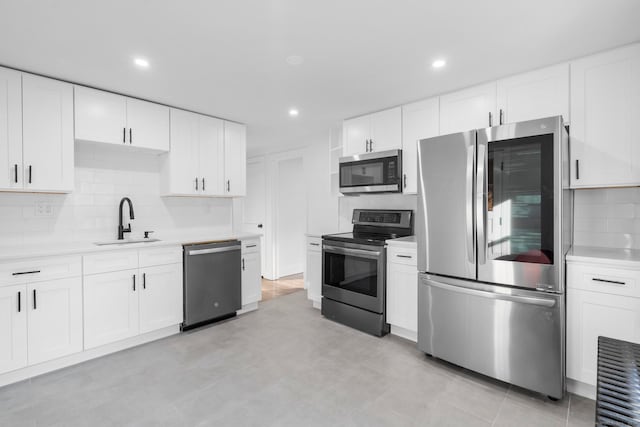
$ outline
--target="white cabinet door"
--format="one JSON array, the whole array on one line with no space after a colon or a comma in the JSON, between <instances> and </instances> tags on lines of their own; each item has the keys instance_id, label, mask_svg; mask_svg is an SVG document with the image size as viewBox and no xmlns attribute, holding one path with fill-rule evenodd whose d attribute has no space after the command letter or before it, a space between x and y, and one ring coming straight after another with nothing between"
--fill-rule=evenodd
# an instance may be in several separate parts
<instances>
[{"instance_id":1,"label":"white cabinet door","mask_svg":"<svg viewBox=\"0 0 640 427\"><path fill-rule=\"evenodd\" d=\"M417 142L421 139L433 137L439 135L439 99L438 97L402 106L402 128L403 184L403 192L407 194L417 194Z\"/></svg>"},{"instance_id":2,"label":"white cabinet door","mask_svg":"<svg viewBox=\"0 0 640 427\"><path fill-rule=\"evenodd\" d=\"M199 146L199 154L197 162L200 182L199 190L206 195L223 195L224 171L224 124L222 120L206 116L199 115L199 130L198 134Z\"/></svg>"},{"instance_id":3,"label":"white cabinet door","mask_svg":"<svg viewBox=\"0 0 640 427\"><path fill-rule=\"evenodd\" d=\"M440 97L440 134L443 135L483 128L498 124L496 113L496 83L487 84L444 95Z\"/></svg>"},{"instance_id":4,"label":"white cabinet door","mask_svg":"<svg viewBox=\"0 0 640 427\"><path fill-rule=\"evenodd\" d=\"M349 156L364 153L368 151L368 143L371 131L371 119L369 115L346 120L343 121L343 156Z\"/></svg>"},{"instance_id":5,"label":"white cabinet door","mask_svg":"<svg viewBox=\"0 0 640 427\"><path fill-rule=\"evenodd\" d=\"M75 277L27 285L28 319L28 361L30 365L39 363L82 351L83 347L83 338L82 334L83 326L82 281L81 277Z\"/></svg>"},{"instance_id":6,"label":"white cabinet door","mask_svg":"<svg viewBox=\"0 0 640 427\"><path fill-rule=\"evenodd\" d=\"M23 367L27 365L27 294L26 296L27 289L25 285L20 285L16 286L0 287L0 373L11 371Z\"/></svg>"},{"instance_id":7,"label":"white cabinet door","mask_svg":"<svg viewBox=\"0 0 640 427\"><path fill-rule=\"evenodd\" d=\"M89 141L123 145L129 141L126 126L126 98L120 95L75 85L74 91L75 95L75 139Z\"/></svg>"},{"instance_id":8,"label":"white cabinet door","mask_svg":"<svg viewBox=\"0 0 640 427\"><path fill-rule=\"evenodd\" d=\"M592 187L634 185L640 185L640 133L637 129L640 115L640 43L632 46L585 58L571 63L571 154L572 160L571 187Z\"/></svg>"},{"instance_id":9,"label":"white cabinet door","mask_svg":"<svg viewBox=\"0 0 640 427\"><path fill-rule=\"evenodd\" d=\"M241 124L225 121L224 124L224 156L225 160L224 171L225 178L224 183L225 196L242 196L246 195L246 126Z\"/></svg>"},{"instance_id":10,"label":"white cabinet door","mask_svg":"<svg viewBox=\"0 0 640 427\"><path fill-rule=\"evenodd\" d=\"M417 281L418 283L417 268L415 265L411 265L389 262L387 276L387 321L389 324L403 328L407 330L417 332Z\"/></svg>"},{"instance_id":11,"label":"white cabinet door","mask_svg":"<svg viewBox=\"0 0 640 427\"><path fill-rule=\"evenodd\" d=\"M261 258L259 252L253 252L251 253L244 253L242 256L242 272L241 277L242 285L242 306L260 301L262 299L261 288Z\"/></svg>"},{"instance_id":12,"label":"white cabinet door","mask_svg":"<svg viewBox=\"0 0 640 427\"><path fill-rule=\"evenodd\" d=\"M173 264L142 268L139 275L141 279L139 306L140 332L145 333L181 323L183 320L182 263Z\"/></svg>"},{"instance_id":13,"label":"white cabinet door","mask_svg":"<svg viewBox=\"0 0 640 427\"><path fill-rule=\"evenodd\" d=\"M371 124L369 152L377 152L402 148L402 111L401 107L394 108L374 113L370 115Z\"/></svg>"},{"instance_id":14,"label":"white cabinet door","mask_svg":"<svg viewBox=\"0 0 640 427\"><path fill-rule=\"evenodd\" d=\"M115 272L84 276L84 348L89 349L137 335L139 330L139 310L138 305L140 285L137 275L137 270L127 270Z\"/></svg>"},{"instance_id":15,"label":"white cabinet door","mask_svg":"<svg viewBox=\"0 0 640 427\"><path fill-rule=\"evenodd\" d=\"M34 191L69 192L73 191L74 181L73 87L69 84L54 80L31 75L23 74L23 156L25 188Z\"/></svg>"},{"instance_id":16,"label":"white cabinet door","mask_svg":"<svg viewBox=\"0 0 640 427\"><path fill-rule=\"evenodd\" d=\"M518 75L497 81L498 124L511 123L553 116L562 115L565 123L569 123L569 64L562 64Z\"/></svg>"},{"instance_id":17,"label":"white cabinet door","mask_svg":"<svg viewBox=\"0 0 640 427\"><path fill-rule=\"evenodd\" d=\"M130 146L147 148L162 151L169 151L170 143L170 111L169 107L149 102L131 98L126 98L127 123L128 131L127 139Z\"/></svg>"},{"instance_id":18,"label":"white cabinet door","mask_svg":"<svg viewBox=\"0 0 640 427\"><path fill-rule=\"evenodd\" d=\"M163 194L186 195L199 194L201 187L199 180L198 162L199 156L199 124L198 115L178 109L171 109L170 113L171 121L171 148L170 153L165 156L162 173Z\"/></svg>"},{"instance_id":19,"label":"white cabinet door","mask_svg":"<svg viewBox=\"0 0 640 427\"><path fill-rule=\"evenodd\" d=\"M636 298L572 289L568 289L567 294L567 377L596 386L597 364L597 341L599 335L638 343L640 339L640 299Z\"/></svg>"},{"instance_id":20,"label":"white cabinet door","mask_svg":"<svg viewBox=\"0 0 640 427\"><path fill-rule=\"evenodd\" d=\"M307 290L307 298L317 303L320 303L322 296L321 297L322 281L322 262L321 239L315 239L309 238L307 241L307 250L306 261L305 278Z\"/></svg>"},{"instance_id":21,"label":"white cabinet door","mask_svg":"<svg viewBox=\"0 0 640 427\"><path fill-rule=\"evenodd\" d=\"M21 73L13 70L0 68L0 185L0 189L23 188L22 171L23 164L22 153L22 92Z\"/></svg>"}]
</instances>

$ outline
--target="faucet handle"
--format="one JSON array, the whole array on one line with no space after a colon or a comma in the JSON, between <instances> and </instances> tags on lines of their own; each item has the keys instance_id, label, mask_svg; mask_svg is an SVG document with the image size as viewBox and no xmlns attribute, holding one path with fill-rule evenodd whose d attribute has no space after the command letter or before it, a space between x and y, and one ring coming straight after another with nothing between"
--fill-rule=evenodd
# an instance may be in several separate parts
<instances>
[{"instance_id":1,"label":"faucet handle","mask_svg":"<svg viewBox=\"0 0 640 427\"><path fill-rule=\"evenodd\" d=\"M144 236L145 240L147 238L149 238L149 234L154 233L154 231L144 231Z\"/></svg>"}]
</instances>

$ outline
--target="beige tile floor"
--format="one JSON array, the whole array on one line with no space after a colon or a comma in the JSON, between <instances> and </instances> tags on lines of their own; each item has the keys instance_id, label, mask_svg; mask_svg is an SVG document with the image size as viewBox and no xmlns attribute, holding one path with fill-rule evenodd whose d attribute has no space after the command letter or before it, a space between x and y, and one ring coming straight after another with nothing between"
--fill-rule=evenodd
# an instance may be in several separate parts
<instances>
[{"instance_id":1,"label":"beige tile floor","mask_svg":"<svg viewBox=\"0 0 640 427\"><path fill-rule=\"evenodd\" d=\"M304 289L304 280L302 274L297 274L295 275L287 276L274 281L262 279L262 301L266 301L276 297L289 294L293 292L299 291Z\"/></svg>"},{"instance_id":2,"label":"beige tile floor","mask_svg":"<svg viewBox=\"0 0 640 427\"><path fill-rule=\"evenodd\" d=\"M552 402L540 396L481 376L426 356L417 349L415 343L390 335L377 338L323 318L318 310L312 308L304 292L295 292L262 303L257 310L226 321L107 356L0 389L0 426L186 426L430 426L445 427L502 426L569 427L594 425L594 401L570 394L559 402Z\"/></svg>"}]
</instances>

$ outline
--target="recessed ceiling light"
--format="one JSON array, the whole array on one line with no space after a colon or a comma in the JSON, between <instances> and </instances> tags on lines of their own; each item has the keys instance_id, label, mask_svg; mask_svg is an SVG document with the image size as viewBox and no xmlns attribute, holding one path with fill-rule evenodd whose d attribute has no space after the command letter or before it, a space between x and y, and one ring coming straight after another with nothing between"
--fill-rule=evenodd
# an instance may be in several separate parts
<instances>
[{"instance_id":1,"label":"recessed ceiling light","mask_svg":"<svg viewBox=\"0 0 640 427\"><path fill-rule=\"evenodd\" d=\"M286 62L290 65L295 66L300 65L304 62L304 58L301 56L295 55L291 55L286 58Z\"/></svg>"},{"instance_id":2,"label":"recessed ceiling light","mask_svg":"<svg viewBox=\"0 0 640 427\"><path fill-rule=\"evenodd\" d=\"M445 66L446 65L446 61L443 59L437 59L432 63L432 67L438 69L436 68L441 68Z\"/></svg>"},{"instance_id":3,"label":"recessed ceiling light","mask_svg":"<svg viewBox=\"0 0 640 427\"><path fill-rule=\"evenodd\" d=\"M297 109L293 108L289 110L289 115L292 117L297 117L299 115L299 111Z\"/></svg>"},{"instance_id":4,"label":"recessed ceiling light","mask_svg":"<svg viewBox=\"0 0 640 427\"><path fill-rule=\"evenodd\" d=\"M134 64L139 67L142 68L148 68L149 66L149 61L146 59L138 57L134 59Z\"/></svg>"}]
</instances>

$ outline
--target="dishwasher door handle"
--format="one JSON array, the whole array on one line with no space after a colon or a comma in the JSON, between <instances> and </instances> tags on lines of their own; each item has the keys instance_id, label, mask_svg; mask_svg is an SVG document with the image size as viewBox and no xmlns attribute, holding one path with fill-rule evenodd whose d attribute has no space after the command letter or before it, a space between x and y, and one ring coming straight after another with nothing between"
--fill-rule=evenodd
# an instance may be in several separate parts
<instances>
[{"instance_id":1,"label":"dishwasher door handle","mask_svg":"<svg viewBox=\"0 0 640 427\"><path fill-rule=\"evenodd\" d=\"M215 253L234 251L240 251L241 249L240 245L237 245L238 246L212 248L196 250L189 250L188 253L189 256L197 255L201 255Z\"/></svg>"}]
</instances>

